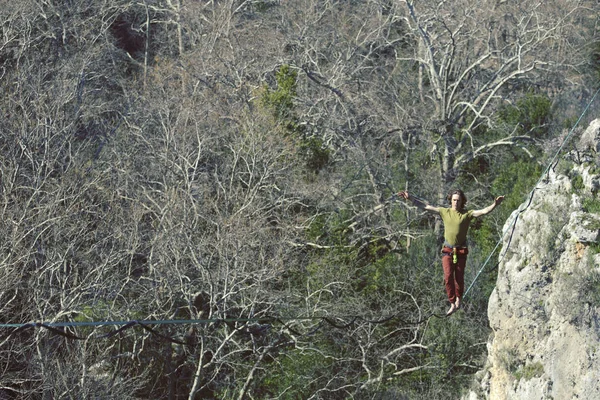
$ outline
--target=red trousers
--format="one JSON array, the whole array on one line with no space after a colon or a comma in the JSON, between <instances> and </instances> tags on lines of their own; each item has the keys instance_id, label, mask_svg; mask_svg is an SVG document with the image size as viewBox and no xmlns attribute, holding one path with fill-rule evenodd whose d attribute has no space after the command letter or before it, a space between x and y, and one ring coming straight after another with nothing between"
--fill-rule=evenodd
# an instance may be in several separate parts
<instances>
[{"instance_id":1,"label":"red trousers","mask_svg":"<svg viewBox=\"0 0 600 400\"><path fill-rule=\"evenodd\" d=\"M457 297L462 298L464 291L464 273L466 264L467 256L466 254L462 254L458 255L457 263L453 263L453 258L452 254L443 253L442 258L442 264L444 272L444 283L449 302L454 303Z\"/></svg>"}]
</instances>

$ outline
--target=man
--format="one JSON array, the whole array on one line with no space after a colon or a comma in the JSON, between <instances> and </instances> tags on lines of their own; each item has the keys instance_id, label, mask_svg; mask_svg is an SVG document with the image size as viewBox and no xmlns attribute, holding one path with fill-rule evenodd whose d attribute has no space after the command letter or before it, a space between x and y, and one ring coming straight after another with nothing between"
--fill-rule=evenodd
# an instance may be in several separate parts
<instances>
[{"instance_id":1,"label":"man","mask_svg":"<svg viewBox=\"0 0 600 400\"><path fill-rule=\"evenodd\" d=\"M472 219L488 214L504 201L504 196L495 197L494 203L484 209L467 211L465 207L467 202L465 194L460 190L454 190L446 197L450 204L450 208L435 207L420 199L410 195L407 191L398 192L399 196L410 201L418 207L427 211L439 214L444 224L444 237L445 241L442 250L442 264L444 272L444 281L447 295L451 305L446 315L450 315L461 307L461 299L464 292L464 273L468 251L467 244L467 233Z\"/></svg>"}]
</instances>

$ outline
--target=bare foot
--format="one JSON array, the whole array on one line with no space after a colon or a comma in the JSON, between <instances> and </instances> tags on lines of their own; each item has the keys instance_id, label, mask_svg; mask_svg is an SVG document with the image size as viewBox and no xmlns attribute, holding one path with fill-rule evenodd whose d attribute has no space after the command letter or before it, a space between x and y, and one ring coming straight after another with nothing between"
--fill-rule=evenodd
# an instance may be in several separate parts
<instances>
[{"instance_id":1,"label":"bare foot","mask_svg":"<svg viewBox=\"0 0 600 400\"><path fill-rule=\"evenodd\" d=\"M459 297L457 297L454 304L456 309L457 310L461 308L461 301Z\"/></svg>"},{"instance_id":2,"label":"bare foot","mask_svg":"<svg viewBox=\"0 0 600 400\"><path fill-rule=\"evenodd\" d=\"M455 305L456 304L451 304L451 306L449 310L447 311L446 315L449 316L454 313L457 309Z\"/></svg>"}]
</instances>

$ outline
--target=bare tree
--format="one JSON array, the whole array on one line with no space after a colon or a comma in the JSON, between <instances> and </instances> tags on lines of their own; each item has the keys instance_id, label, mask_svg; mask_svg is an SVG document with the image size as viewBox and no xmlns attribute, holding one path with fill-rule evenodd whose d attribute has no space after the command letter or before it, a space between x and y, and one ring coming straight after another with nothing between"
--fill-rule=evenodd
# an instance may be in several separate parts
<instances>
[{"instance_id":1,"label":"bare tree","mask_svg":"<svg viewBox=\"0 0 600 400\"><path fill-rule=\"evenodd\" d=\"M514 127L510 127L501 139L483 143L476 136L478 126L494 127L494 114L500 105L514 101L514 94L530 86L547 80L548 75L556 77L569 70L576 55L568 49L576 49L580 44L572 34L577 28L576 21L585 13L584 2L567 3L557 2L520 2L516 4L505 2L474 3L466 1L460 3L404 1L399 14L408 29L409 40L415 44L413 54L398 55L398 61L414 61L419 67L420 78L417 92L425 105L433 112L431 118L423 122L423 127L432 133L432 140L441 159L440 172L445 187L451 184L467 162L486 153L499 146L514 146L531 139L528 135L516 136Z\"/></svg>"},{"instance_id":2,"label":"bare tree","mask_svg":"<svg viewBox=\"0 0 600 400\"><path fill-rule=\"evenodd\" d=\"M430 283L431 268L416 269L403 244L424 233L408 230L409 214L385 207L394 186L415 182L414 165L426 165L428 191L436 191L436 157L442 155L441 175L449 184L464 163L499 146L514 146L526 138L506 132L501 140L482 142L475 133L480 126L493 125L495 109L528 83L561 84L552 73L566 66L571 54L565 30L578 14L579 3L560 10L553 4L472 3L315 0L281 1L50 1L11 2L1 11L0 84L6 95L0 101L0 154L2 186L0 209L0 317L5 323L204 319L204 323L154 325L154 333L135 327L101 340L115 328L68 327L62 332L72 339L41 329L24 330L0 340L1 394L23 397L75 397L222 398L279 397L291 392L307 398L364 397L417 371L423 374L441 371L426 355L436 350L426 334L430 316L437 306ZM323 157L311 165L310 154ZM433 264L423 255L419 265Z\"/></svg>"}]
</instances>

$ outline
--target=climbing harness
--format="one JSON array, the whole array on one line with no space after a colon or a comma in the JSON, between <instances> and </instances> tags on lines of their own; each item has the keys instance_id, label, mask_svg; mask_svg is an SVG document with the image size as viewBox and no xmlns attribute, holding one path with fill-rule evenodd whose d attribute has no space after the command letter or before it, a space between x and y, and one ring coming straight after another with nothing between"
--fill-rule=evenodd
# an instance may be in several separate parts
<instances>
[{"instance_id":1,"label":"climbing harness","mask_svg":"<svg viewBox=\"0 0 600 400\"><path fill-rule=\"evenodd\" d=\"M464 256L468 255L468 248L465 246L455 246L451 245L446 242L445 241L441 252L445 256L452 256L452 260L453 264L457 264L459 256Z\"/></svg>"}]
</instances>

